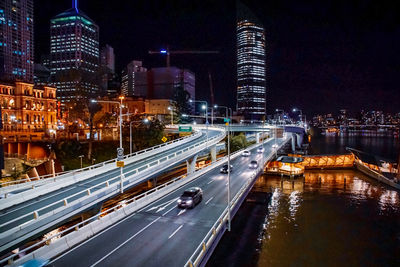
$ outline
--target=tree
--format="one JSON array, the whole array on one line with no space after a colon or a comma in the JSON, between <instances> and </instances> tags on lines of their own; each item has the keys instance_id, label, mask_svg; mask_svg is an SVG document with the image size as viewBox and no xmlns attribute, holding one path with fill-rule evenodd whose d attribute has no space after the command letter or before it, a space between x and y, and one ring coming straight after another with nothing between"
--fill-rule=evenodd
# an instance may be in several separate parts
<instances>
[{"instance_id":1,"label":"tree","mask_svg":"<svg viewBox=\"0 0 400 267\"><path fill-rule=\"evenodd\" d=\"M160 144L164 133L165 126L158 120L151 120L146 123L139 115L131 117L131 121L135 121L132 125L132 137L135 150L139 150ZM124 127L124 136L129 136L129 123L128 127Z\"/></svg>"},{"instance_id":2,"label":"tree","mask_svg":"<svg viewBox=\"0 0 400 267\"><path fill-rule=\"evenodd\" d=\"M187 122L188 119L182 117L182 114L190 114L191 112L191 107L189 103L189 100L191 96L189 92L185 90L182 86L177 86L179 87L175 87L174 92L173 98L174 102L174 111L176 112L178 119L179 117L178 122Z\"/></svg>"},{"instance_id":3,"label":"tree","mask_svg":"<svg viewBox=\"0 0 400 267\"><path fill-rule=\"evenodd\" d=\"M240 135L233 136L231 137L230 142L230 149L231 153L232 153L239 150L244 148L248 146L248 143L246 137L243 133L238 134ZM226 145L227 147L227 138L225 143Z\"/></svg>"}]
</instances>

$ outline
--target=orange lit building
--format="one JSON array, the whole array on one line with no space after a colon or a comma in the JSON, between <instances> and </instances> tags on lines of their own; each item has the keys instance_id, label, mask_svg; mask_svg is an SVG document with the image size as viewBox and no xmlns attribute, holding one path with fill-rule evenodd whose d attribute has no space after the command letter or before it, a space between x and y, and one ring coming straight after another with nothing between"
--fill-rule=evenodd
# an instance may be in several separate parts
<instances>
[{"instance_id":1,"label":"orange lit building","mask_svg":"<svg viewBox=\"0 0 400 267\"><path fill-rule=\"evenodd\" d=\"M0 82L0 102L2 109L2 116L3 128L1 131L3 136L7 136L9 134L15 135L16 133L37 132L49 133L51 135L55 133L57 122L57 111L56 88L48 86L34 87L34 84L16 81L14 84Z\"/></svg>"},{"instance_id":2,"label":"orange lit building","mask_svg":"<svg viewBox=\"0 0 400 267\"><path fill-rule=\"evenodd\" d=\"M123 108L123 114L129 113L134 114L140 114L152 116L165 115L169 115L171 111L167 108L173 105L173 101L168 99L147 99L132 97L128 97L124 96L122 100ZM102 107L101 113L110 113L119 114L119 104L111 102L121 102L121 98L102 98L101 101L111 101L106 103L104 102L98 102ZM125 115L123 120L129 120Z\"/></svg>"}]
</instances>

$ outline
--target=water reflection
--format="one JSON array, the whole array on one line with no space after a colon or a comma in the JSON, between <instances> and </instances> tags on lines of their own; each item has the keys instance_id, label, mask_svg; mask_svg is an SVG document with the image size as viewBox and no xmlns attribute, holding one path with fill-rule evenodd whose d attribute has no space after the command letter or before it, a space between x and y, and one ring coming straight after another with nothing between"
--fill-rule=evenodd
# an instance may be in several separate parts
<instances>
[{"instance_id":1,"label":"water reflection","mask_svg":"<svg viewBox=\"0 0 400 267\"><path fill-rule=\"evenodd\" d=\"M368 178L356 171L351 170L331 171L310 171L306 173L304 178L293 180L286 180L279 177L263 176L257 181L254 187L255 191L273 192L261 233L258 239L260 243L258 266L287 266L291 265L318 266L333 266L342 263L349 265L399 265L400 245L400 199L399 192Z\"/></svg>"}]
</instances>

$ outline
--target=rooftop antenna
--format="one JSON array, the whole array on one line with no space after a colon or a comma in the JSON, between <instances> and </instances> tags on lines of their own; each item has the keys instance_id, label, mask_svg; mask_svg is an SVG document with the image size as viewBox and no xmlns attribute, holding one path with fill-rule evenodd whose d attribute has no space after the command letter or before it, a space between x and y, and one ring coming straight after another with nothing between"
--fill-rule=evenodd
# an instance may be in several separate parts
<instances>
[{"instance_id":1,"label":"rooftop antenna","mask_svg":"<svg viewBox=\"0 0 400 267\"><path fill-rule=\"evenodd\" d=\"M72 7L77 11L75 12L79 13L78 8L78 0L72 0Z\"/></svg>"}]
</instances>

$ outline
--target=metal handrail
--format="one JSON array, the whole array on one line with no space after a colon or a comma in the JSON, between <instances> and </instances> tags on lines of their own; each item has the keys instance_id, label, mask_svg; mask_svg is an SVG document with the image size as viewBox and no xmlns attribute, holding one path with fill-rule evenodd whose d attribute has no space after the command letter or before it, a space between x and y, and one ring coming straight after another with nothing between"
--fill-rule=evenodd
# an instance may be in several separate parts
<instances>
[{"instance_id":1,"label":"metal handrail","mask_svg":"<svg viewBox=\"0 0 400 267\"><path fill-rule=\"evenodd\" d=\"M19 253L24 253L29 251L29 253L33 253L32 249L38 247L40 248L43 244L47 244L48 241L52 239L65 234L65 233L78 230L80 226L84 226L84 225L102 217L110 212L114 212L127 205L135 202L136 200L141 199L152 193L156 192L162 188L166 187L186 177L186 175L182 175L169 181L152 189L132 198L128 199L123 203L119 204L115 207L109 208L91 217L68 228L62 231L52 235L43 240L38 243L32 245L20 251ZM202 247L202 245L213 228L220 221L219 227L222 226L222 222L226 221L227 212L228 208L226 208L222 214L206 236L192 255L186 264L188 265L200 246ZM10 260L19 255L15 254L0 260L0 264L3 265ZM208 167L218 162L225 160L227 156L217 159L217 162L211 162L204 165L202 169ZM236 152L231 155L233 157L241 153L245 149L243 149ZM238 193L233 199L230 203L236 203L238 198ZM267 160L267 158L274 154L273 150L264 161L264 165ZM245 185L248 185L251 181L250 177ZM239 193L243 194L244 190L239 190ZM202 170L199 169L194 171L196 172ZM218 232L221 229L216 228ZM255 171L258 172L260 168Z\"/></svg>"},{"instance_id":2,"label":"metal handrail","mask_svg":"<svg viewBox=\"0 0 400 267\"><path fill-rule=\"evenodd\" d=\"M44 175L27 179L22 179L0 183L0 187L4 187L8 186L12 184L16 184L30 182L35 182L39 180L42 180L46 178L51 177L51 178L71 173L78 173L96 168L101 167L109 163L114 163L117 159L115 158L110 160L109 160L86 167L78 169L67 171L51 174ZM178 142L186 139L195 137L202 134L198 131L194 134L177 139L161 144L148 148L132 153L124 156L124 159L127 159L137 155L142 154L146 152L152 151L170 144ZM35 180L33 181L30 180Z\"/></svg>"},{"instance_id":3,"label":"metal handrail","mask_svg":"<svg viewBox=\"0 0 400 267\"><path fill-rule=\"evenodd\" d=\"M82 194L86 195L90 195L93 188L100 190L102 190L97 187L105 185L104 189L112 185L119 184L121 176L117 175L105 181L87 188L65 198L52 203L38 209L29 214L23 215L8 221L0 225L0 229L1 228L9 224L29 216L33 216L33 219L23 223L25 225L32 221L36 221L41 217L54 211L56 209L61 207L59 206L46 213L41 215L40 212L53 206L61 205L61 206L68 206L68 204L74 203L77 199L70 203L68 200ZM165 161L161 159L167 158L166 160L170 159L178 155L191 149L199 146L207 142L207 140L204 140L201 142L193 145L189 147L170 154L160 159L152 161L146 165L138 167L124 174L125 178L127 178L127 174L130 174L129 178L134 174L136 174L150 167L155 166L154 162L159 164ZM220 134L213 137L208 140L208 142L217 139L221 138L225 134L224 132ZM114 182L109 182L113 180L117 180ZM15 227L11 229L15 229Z\"/></svg>"},{"instance_id":4,"label":"metal handrail","mask_svg":"<svg viewBox=\"0 0 400 267\"><path fill-rule=\"evenodd\" d=\"M75 231L79 229L79 227L83 226L87 223L89 223L111 212L111 213L116 211L123 207L147 196L150 194L181 180L186 179L187 175L184 174L154 188L150 190L140 194L127 200L123 203L119 204L118 205L107 209L91 217L68 228L60 232L53 234L45 239L26 248L22 250L20 250L18 254L14 254L7 257L1 260L0 261L0 265L4 264L19 254L24 253L29 251L30 253L34 252L31 250L36 247L40 247L44 244L47 244L48 241L57 237L63 235L68 232ZM218 162L222 161L228 157L226 156L221 158L220 158L215 162L211 162L205 165L200 169L194 170L197 172Z\"/></svg>"}]
</instances>

